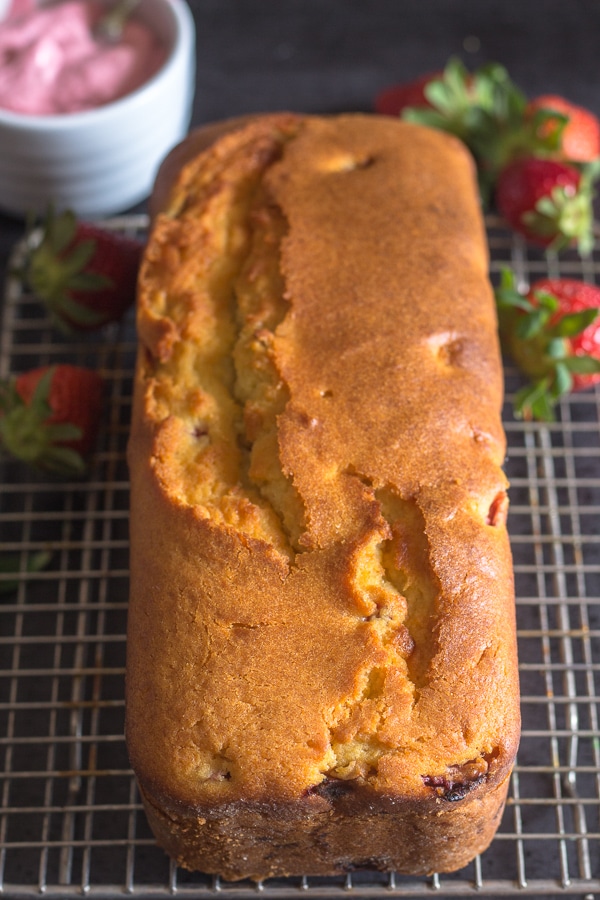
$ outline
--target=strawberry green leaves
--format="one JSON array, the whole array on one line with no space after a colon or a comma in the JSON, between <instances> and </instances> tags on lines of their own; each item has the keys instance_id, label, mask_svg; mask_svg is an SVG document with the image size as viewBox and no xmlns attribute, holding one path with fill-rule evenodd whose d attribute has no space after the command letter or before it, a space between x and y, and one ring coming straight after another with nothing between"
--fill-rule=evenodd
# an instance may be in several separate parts
<instances>
[{"instance_id":1,"label":"strawberry green leaves","mask_svg":"<svg viewBox=\"0 0 600 900\"><path fill-rule=\"evenodd\" d=\"M29 255L28 268L25 275L28 285L35 294L44 300L51 317L60 330L65 330L67 320L91 326L99 325L103 319L101 313L82 306L75 298L77 293L98 291L111 287L112 283L107 276L86 270L94 257L95 245L91 238L74 243L77 227L75 216L70 212L56 218L51 212L46 222L44 237L37 248Z\"/></svg>"},{"instance_id":2,"label":"strawberry green leaves","mask_svg":"<svg viewBox=\"0 0 600 900\"><path fill-rule=\"evenodd\" d=\"M14 274L45 306L54 325L65 334L94 330L121 318L134 301L142 247L140 242L87 222L79 221L69 209L57 215L51 208L40 228L40 239L29 251L23 264Z\"/></svg>"},{"instance_id":3,"label":"strawberry green leaves","mask_svg":"<svg viewBox=\"0 0 600 900\"><path fill-rule=\"evenodd\" d=\"M543 279L533 284L526 295L517 290L513 272L504 270L496 296L501 339L504 347L522 373L531 380L516 394L514 406L516 416L530 420L553 421L556 402L571 391L584 389L600 380L600 288L574 279Z\"/></svg>"},{"instance_id":4,"label":"strawberry green leaves","mask_svg":"<svg viewBox=\"0 0 600 900\"><path fill-rule=\"evenodd\" d=\"M459 59L451 59L440 76L431 80L423 90L430 108L407 108L401 113L404 119L433 127L453 134L464 142L473 154L477 165L483 200L488 203L499 174L511 160L524 155L552 156L560 146L562 130L568 121L567 117L544 109L535 110L527 116L528 99L512 80L504 67L493 62L470 73ZM554 128L546 129L542 126L551 116Z\"/></svg>"},{"instance_id":5,"label":"strawberry green leaves","mask_svg":"<svg viewBox=\"0 0 600 900\"><path fill-rule=\"evenodd\" d=\"M96 439L102 403L103 383L101 376L94 371L76 366L62 364L33 369L0 384L0 444L8 454L41 471L64 477L79 477L86 471L86 461Z\"/></svg>"},{"instance_id":6,"label":"strawberry green leaves","mask_svg":"<svg viewBox=\"0 0 600 900\"><path fill-rule=\"evenodd\" d=\"M593 112L570 101L559 95L541 95L528 102L526 113L532 120L533 127L541 134L556 133L557 157L566 161L582 163L594 161L600 154L600 120Z\"/></svg>"},{"instance_id":7,"label":"strawberry green leaves","mask_svg":"<svg viewBox=\"0 0 600 900\"><path fill-rule=\"evenodd\" d=\"M528 99L503 66L493 62L470 73L459 59L450 59L444 70L382 92L375 100L375 110L402 116L406 120L448 132L460 139L470 150L476 163L483 206L495 206L510 226L529 241L558 250L575 244L583 255L588 255L593 245L593 186L600 174L600 120L592 113L556 95Z\"/></svg>"}]
</instances>

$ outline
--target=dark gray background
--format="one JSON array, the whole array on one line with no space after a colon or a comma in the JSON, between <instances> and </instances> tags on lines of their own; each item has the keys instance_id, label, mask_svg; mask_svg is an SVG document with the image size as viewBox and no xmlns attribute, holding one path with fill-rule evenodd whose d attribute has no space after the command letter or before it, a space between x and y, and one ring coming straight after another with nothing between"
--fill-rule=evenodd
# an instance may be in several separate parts
<instances>
[{"instance_id":1,"label":"dark gray background","mask_svg":"<svg viewBox=\"0 0 600 900\"><path fill-rule=\"evenodd\" d=\"M460 55L470 67L490 61L502 62L526 92L564 91L575 100L600 112L600 66L599 62L600 4L592 0L418 0L201 0L191 0L198 26L198 90L195 109L196 122L249 111L284 108L321 112L370 108L374 92L391 82L442 67L450 55ZM472 37L478 38L479 50L471 51Z\"/></svg>"}]
</instances>

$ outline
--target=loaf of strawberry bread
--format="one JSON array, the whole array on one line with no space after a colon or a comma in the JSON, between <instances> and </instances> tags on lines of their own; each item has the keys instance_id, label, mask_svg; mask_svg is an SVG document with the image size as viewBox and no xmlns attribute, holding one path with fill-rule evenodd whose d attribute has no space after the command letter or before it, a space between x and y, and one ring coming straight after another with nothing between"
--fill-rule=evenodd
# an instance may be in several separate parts
<instances>
[{"instance_id":1,"label":"loaf of strawberry bread","mask_svg":"<svg viewBox=\"0 0 600 900\"><path fill-rule=\"evenodd\" d=\"M300 874L333 874L363 868L419 874L459 869L489 844L500 821L520 731L512 569L506 526L505 442L500 419L503 385L484 229L471 158L457 139L391 118L357 114L328 117L276 114L224 125L222 135L196 133L178 150L156 212L141 271L138 306L139 349L129 454L131 478L131 594L128 633L126 731L128 748L151 826L160 845L182 866L235 879Z\"/></svg>"}]
</instances>

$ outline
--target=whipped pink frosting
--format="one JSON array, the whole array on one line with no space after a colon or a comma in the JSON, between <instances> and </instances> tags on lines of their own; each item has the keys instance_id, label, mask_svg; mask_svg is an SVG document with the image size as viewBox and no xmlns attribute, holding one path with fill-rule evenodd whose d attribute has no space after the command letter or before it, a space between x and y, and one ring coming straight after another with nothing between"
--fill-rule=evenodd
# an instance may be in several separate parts
<instances>
[{"instance_id":1,"label":"whipped pink frosting","mask_svg":"<svg viewBox=\"0 0 600 900\"><path fill-rule=\"evenodd\" d=\"M144 84L162 65L166 56L165 50L151 30L132 18L126 24L120 42L112 46L94 38L93 27L107 7L85 0L69 0L60 4L36 8L22 14L11 14L8 19L0 23L0 108L24 114L41 115L64 114L96 108L126 95Z\"/></svg>"}]
</instances>

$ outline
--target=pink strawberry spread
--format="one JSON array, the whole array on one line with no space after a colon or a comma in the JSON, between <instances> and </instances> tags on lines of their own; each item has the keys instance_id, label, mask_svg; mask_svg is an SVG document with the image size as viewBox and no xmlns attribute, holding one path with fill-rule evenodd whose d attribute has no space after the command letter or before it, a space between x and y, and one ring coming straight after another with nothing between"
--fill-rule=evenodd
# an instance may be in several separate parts
<instances>
[{"instance_id":1,"label":"pink strawberry spread","mask_svg":"<svg viewBox=\"0 0 600 900\"><path fill-rule=\"evenodd\" d=\"M135 19L127 21L120 42L112 45L96 39L93 27L107 7L85 0L68 0L59 4L34 8L24 13L13 14L0 24L0 108L29 115L50 115L77 112L101 106L126 95L144 84L164 63L165 50L151 30Z\"/></svg>"}]
</instances>

